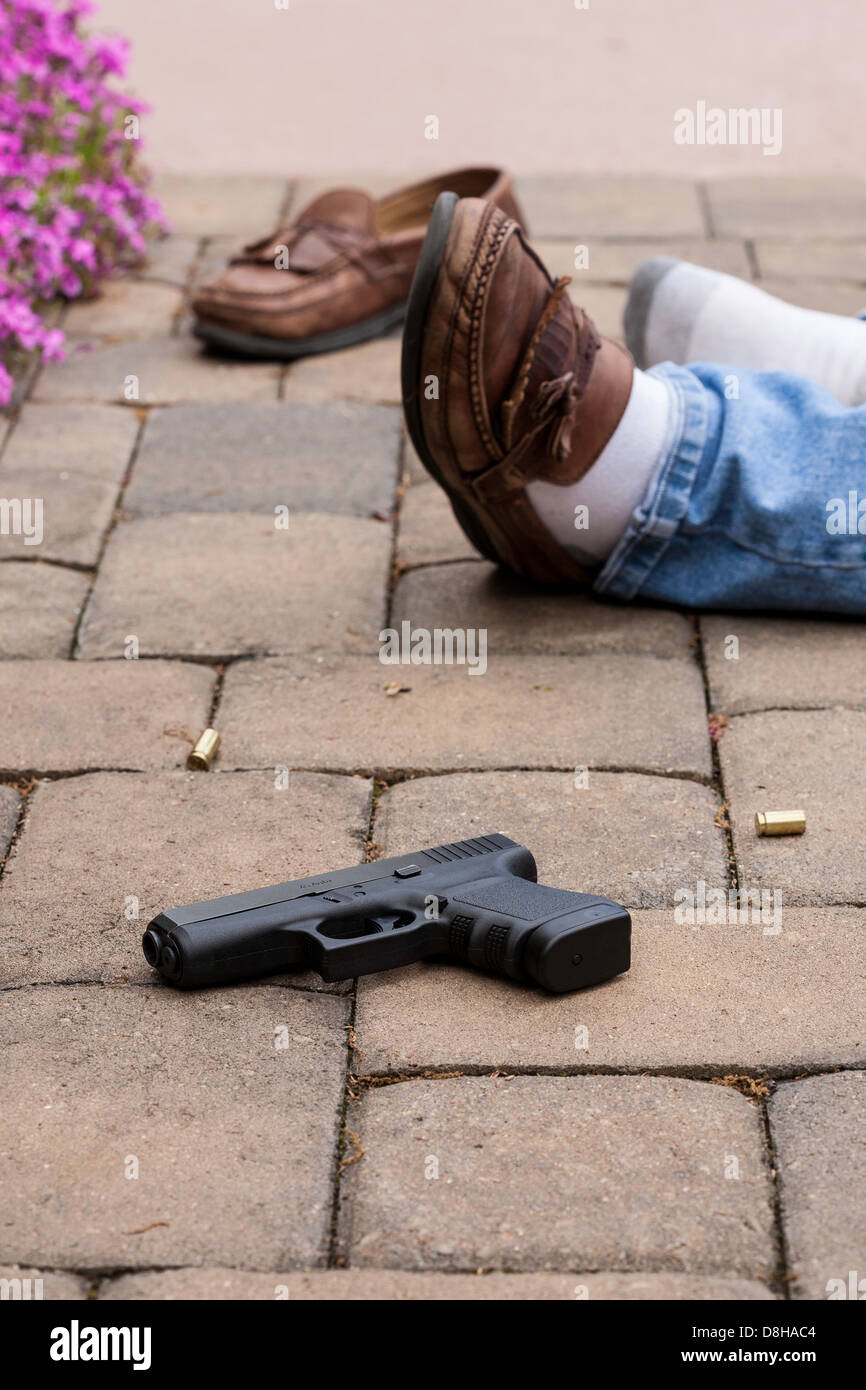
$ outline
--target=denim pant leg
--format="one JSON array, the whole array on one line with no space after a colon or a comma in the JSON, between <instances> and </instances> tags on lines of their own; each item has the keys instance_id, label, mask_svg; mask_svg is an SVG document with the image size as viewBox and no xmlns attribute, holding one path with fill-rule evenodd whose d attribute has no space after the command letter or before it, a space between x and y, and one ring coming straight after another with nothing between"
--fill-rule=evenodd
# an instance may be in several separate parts
<instances>
[{"instance_id":1,"label":"denim pant leg","mask_svg":"<svg viewBox=\"0 0 866 1390\"><path fill-rule=\"evenodd\" d=\"M594 584L597 592L614 597L660 601L703 608L764 608L866 615L866 407L846 408L810 379L783 372L754 372L705 363L683 368L666 362L650 373L668 384L674 404L669 440L644 499Z\"/></svg>"}]
</instances>

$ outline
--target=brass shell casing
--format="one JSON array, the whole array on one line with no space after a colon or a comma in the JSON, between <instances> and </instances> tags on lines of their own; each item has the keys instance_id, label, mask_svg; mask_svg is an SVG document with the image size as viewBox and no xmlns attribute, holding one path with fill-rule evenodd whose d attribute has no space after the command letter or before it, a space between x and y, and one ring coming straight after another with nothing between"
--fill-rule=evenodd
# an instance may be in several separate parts
<instances>
[{"instance_id":1,"label":"brass shell casing","mask_svg":"<svg viewBox=\"0 0 866 1390\"><path fill-rule=\"evenodd\" d=\"M188 755L187 764L188 769L206 771L208 770L220 744L220 735L214 728L207 728L201 734Z\"/></svg>"},{"instance_id":2,"label":"brass shell casing","mask_svg":"<svg viewBox=\"0 0 866 1390\"><path fill-rule=\"evenodd\" d=\"M758 836L775 836L803 834L806 828L806 818L805 811L799 809L795 810L756 812L755 817L755 829Z\"/></svg>"}]
</instances>

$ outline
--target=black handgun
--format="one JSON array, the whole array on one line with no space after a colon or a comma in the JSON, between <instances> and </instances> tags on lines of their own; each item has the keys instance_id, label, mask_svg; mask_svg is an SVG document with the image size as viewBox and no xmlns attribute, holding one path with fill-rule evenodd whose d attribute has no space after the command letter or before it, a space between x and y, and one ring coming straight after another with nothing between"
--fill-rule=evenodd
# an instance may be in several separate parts
<instances>
[{"instance_id":1,"label":"black handgun","mask_svg":"<svg viewBox=\"0 0 866 1390\"><path fill-rule=\"evenodd\" d=\"M337 871L169 910L155 917L142 937L145 957L169 984L186 988L223 984L293 969L311 968L329 983L433 957L446 957L560 993L595 985L629 969L631 921L627 910L606 898L539 885L532 852L501 834L490 834Z\"/></svg>"}]
</instances>

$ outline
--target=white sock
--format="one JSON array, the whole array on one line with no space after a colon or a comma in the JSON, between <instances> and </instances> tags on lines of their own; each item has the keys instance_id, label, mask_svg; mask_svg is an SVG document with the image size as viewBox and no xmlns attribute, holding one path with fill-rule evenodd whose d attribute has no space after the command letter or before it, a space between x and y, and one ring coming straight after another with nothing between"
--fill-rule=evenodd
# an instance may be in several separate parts
<instances>
[{"instance_id":1,"label":"white sock","mask_svg":"<svg viewBox=\"0 0 866 1390\"><path fill-rule=\"evenodd\" d=\"M562 486L537 479L527 485L526 492L537 515L558 543L580 562L596 565L606 560L627 527L634 510L642 500L651 477L666 448L674 396L666 382L635 369L630 397L620 422L598 459L577 483Z\"/></svg>"},{"instance_id":2,"label":"white sock","mask_svg":"<svg viewBox=\"0 0 866 1390\"><path fill-rule=\"evenodd\" d=\"M665 258L656 258L640 265L633 276L625 315L627 341L640 366L651 366L667 360L682 364L693 362L718 362L755 370L783 370L806 376L828 389L845 406L866 403L866 321L805 309L776 298L756 286L720 272Z\"/></svg>"}]
</instances>

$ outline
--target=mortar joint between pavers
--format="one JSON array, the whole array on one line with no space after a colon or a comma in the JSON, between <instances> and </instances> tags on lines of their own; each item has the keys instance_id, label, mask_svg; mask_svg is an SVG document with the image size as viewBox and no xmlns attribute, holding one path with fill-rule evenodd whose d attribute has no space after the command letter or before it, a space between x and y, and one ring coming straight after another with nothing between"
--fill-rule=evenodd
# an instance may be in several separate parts
<instances>
[{"instance_id":1,"label":"mortar joint between pavers","mask_svg":"<svg viewBox=\"0 0 866 1390\"><path fill-rule=\"evenodd\" d=\"M95 773L108 772L141 775L147 775L146 769L121 766L98 766L72 769L0 769L0 783L15 785L16 779L23 781L30 781L34 784L41 782L50 782L90 775Z\"/></svg>"},{"instance_id":2,"label":"mortar joint between pavers","mask_svg":"<svg viewBox=\"0 0 866 1390\"><path fill-rule=\"evenodd\" d=\"M139 664L150 662L164 663L173 662L209 668L216 674L221 668L225 670L239 663L264 659L272 659L276 654L269 654L263 657L250 653L238 653L222 656L212 654L149 652L140 652L135 661ZM101 664L108 665L122 663L125 658L121 656L100 655L86 656L74 656L73 660L89 666Z\"/></svg>"},{"instance_id":3,"label":"mortar joint between pavers","mask_svg":"<svg viewBox=\"0 0 866 1390\"><path fill-rule=\"evenodd\" d=\"M38 565L67 570L87 575L94 582L96 575L96 571L92 565L87 563L51 557L22 554L4 557L0 561L0 565L7 564L23 564Z\"/></svg>"},{"instance_id":4,"label":"mortar joint between pavers","mask_svg":"<svg viewBox=\"0 0 866 1390\"><path fill-rule=\"evenodd\" d=\"M415 562L398 560L395 565L396 582L408 575L420 571L469 565L482 566L489 562L480 557L465 556L461 557L457 556L453 558L445 558ZM401 511L403 497L401 497ZM565 655L571 654L566 651Z\"/></svg>"},{"instance_id":5,"label":"mortar joint between pavers","mask_svg":"<svg viewBox=\"0 0 866 1390\"><path fill-rule=\"evenodd\" d=\"M560 1268L519 1269L509 1265L468 1263L450 1265L444 1268L439 1264L390 1264L379 1267L352 1263L342 1256L335 1268L359 1275L383 1272L389 1275L411 1274L437 1274L447 1279L469 1275L482 1279L490 1275L519 1279L529 1275L580 1278L627 1274L637 1278L685 1273L655 1261L641 1263L639 1267L603 1265L587 1270L579 1263ZM47 1274L67 1275L90 1281L91 1289L99 1288L100 1294L89 1293L88 1298L101 1297L101 1291L124 1277L170 1274L176 1272L207 1272L215 1266L187 1264L171 1265L114 1267L97 1274L90 1268L43 1270ZM318 1275L330 1272L327 1267L320 1265L284 1265L266 1269L259 1266L230 1264L217 1267L231 1274L294 1275ZM704 1276L711 1279L743 1281L744 1277L736 1268L719 1270ZM765 1282L761 1276L756 1276L754 1282L760 1284Z\"/></svg>"},{"instance_id":6,"label":"mortar joint between pavers","mask_svg":"<svg viewBox=\"0 0 866 1390\"><path fill-rule=\"evenodd\" d=\"M694 629L693 644L694 655L701 675L707 719L707 733L713 770L711 785L718 795L720 803L720 812L716 819L717 827L722 830L725 837L728 868L728 889L738 891L740 877L732 826L728 812L730 800L726 793L718 741L710 737L710 721L714 714L712 703L709 673L704 646L700 615L695 615L692 620ZM723 727L719 736L723 736Z\"/></svg>"},{"instance_id":7,"label":"mortar joint between pavers","mask_svg":"<svg viewBox=\"0 0 866 1390\"><path fill-rule=\"evenodd\" d=\"M185 278L181 288L181 298L177 313L179 317L189 312L191 299L196 284L198 273L211 240L210 235L196 237L196 247L187 270Z\"/></svg>"},{"instance_id":8,"label":"mortar joint between pavers","mask_svg":"<svg viewBox=\"0 0 866 1390\"><path fill-rule=\"evenodd\" d=\"M132 476L134 465L141 444L149 413L149 406L135 406L135 411L138 421L138 428L132 444L124 473L121 479L111 516L103 534L98 552L96 564L93 568L93 577L81 605L70 642L69 659L77 659L79 652L80 635L94 591L100 567L111 536L118 523L119 517L122 510L123 498Z\"/></svg>"},{"instance_id":9,"label":"mortar joint between pavers","mask_svg":"<svg viewBox=\"0 0 866 1390\"><path fill-rule=\"evenodd\" d=\"M744 241L744 247L752 280L756 282L761 280L762 276L755 238L746 238Z\"/></svg>"},{"instance_id":10,"label":"mortar joint between pavers","mask_svg":"<svg viewBox=\"0 0 866 1390\"><path fill-rule=\"evenodd\" d=\"M708 189L706 183L700 179L696 184L696 194L701 214L704 224L704 234L709 239L716 239L716 231Z\"/></svg>"},{"instance_id":11,"label":"mortar joint between pavers","mask_svg":"<svg viewBox=\"0 0 866 1390\"><path fill-rule=\"evenodd\" d=\"M38 779L27 776L19 776L18 780L4 783L13 786L19 795L20 800L16 822L5 856L0 857L0 885L6 873L7 866L13 858L18 842L22 834L29 805L29 797Z\"/></svg>"},{"instance_id":12,"label":"mortar joint between pavers","mask_svg":"<svg viewBox=\"0 0 866 1390\"><path fill-rule=\"evenodd\" d=\"M356 1063L356 1057L360 1058L355 1039L355 1026L357 1011L357 978L354 978L349 995L349 1017L346 1026L346 1063L339 1115L339 1123L333 1159L331 1218L327 1262L327 1268L337 1268L341 1265L340 1218L342 1176L348 1161L355 1161L347 1152L349 1140L359 1143L348 1127L349 1110L354 1097L352 1082ZM379 797L374 779L364 843L366 863L378 857L373 851L377 847L374 837Z\"/></svg>"},{"instance_id":13,"label":"mortar joint between pavers","mask_svg":"<svg viewBox=\"0 0 866 1390\"><path fill-rule=\"evenodd\" d=\"M421 1064L399 1071L353 1072L351 1078L355 1101L371 1090L417 1080L437 1081L450 1079L475 1078L499 1079L504 1082L519 1077L570 1079L597 1076L622 1077L656 1077L673 1080L684 1080L734 1090L756 1108L766 1104L779 1085L849 1071L864 1070L864 1062L846 1064L823 1063L811 1068L762 1068L759 1076L731 1072L729 1064L683 1065L638 1066L575 1064L571 1067L510 1064L506 1067L465 1064L425 1067Z\"/></svg>"},{"instance_id":14,"label":"mortar joint between pavers","mask_svg":"<svg viewBox=\"0 0 866 1390\"><path fill-rule=\"evenodd\" d=\"M226 668L226 663L216 663L214 667L215 675L215 680L210 703L207 724L208 728L215 728L224 687Z\"/></svg>"},{"instance_id":15,"label":"mortar joint between pavers","mask_svg":"<svg viewBox=\"0 0 866 1390\"><path fill-rule=\"evenodd\" d=\"M766 713L789 712L798 714L814 712L823 713L829 711L843 711L861 713L865 710L863 704L847 704L839 701L832 704L818 705L764 705L744 710L733 711L725 716L728 721L736 719L747 719L752 716Z\"/></svg>"},{"instance_id":16,"label":"mortar joint between pavers","mask_svg":"<svg viewBox=\"0 0 866 1390\"><path fill-rule=\"evenodd\" d=\"M377 823L381 807L381 799L384 793L389 790L391 784L376 773L373 778L370 813L368 828L365 840L365 862L373 862L382 857L383 848L380 842L376 839Z\"/></svg>"},{"instance_id":17,"label":"mortar joint between pavers","mask_svg":"<svg viewBox=\"0 0 866 1390\"><path fill-rule=\"evenodd\" d=\"M768 1102L766 1098L760 1101L760 1110L767 1174L770 1183L773 1226L772 1234L776 1257L776 1266L772 1279L772 1284L783 1299L790 1300L793 1278L789 1248L782 1210L780 1172L773 1141Z\"/></svg>"},{"instance_id":18,"label":"mortar joint between pavers","mask_svg":"<svg viewBox=\"0 0 866 1390\"><path fill-rule=\"evenodd\" d=\"M311 765L299 763L289 765L288 771L313 772L324 775L356 777L381 781L386 788L417 779L463 775L477 775L493 773L554 773L573 776L575 768L555 765L535 765L457 766L444 768L385 768L366 765L347 767L340 765ZM711 776L699 773L626 765L600 763L587 765L587 770L615 775L637 775L675 781L684 781L713 789L715 784ZM236 772L266 772L272 770L270 765L244 765L227 769Z\"/></svg>"},{"instance_id":19,"label":"mortar joint between pavers","mask_svg":"<svg viewBox=\"0 0 866 1390\"><path fill-rule=\"evenodd\" d=\"M278 209L278 221L283 222L288 218L297 189L298 179L291 178L286 181L284 193Z\"/></svg>"},{"instance_id":20,"label":"mortar joint between pavers","mask_svg":"<svg viewBox=\"0 0 866 1390\"><path fill-rule=\"evenodd\" d=\"M387 582L386 586L385 627L391 626L392 621L393 601L397 586L400 580L407 571L399 558L400 534L404 501L409 485L409 469L407 452L409 447L408 435L403 434L398 447L397 467L391 515L391 544Z\"/></svg>"}]
</instances>

